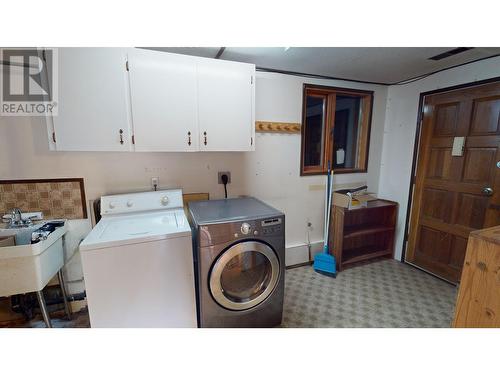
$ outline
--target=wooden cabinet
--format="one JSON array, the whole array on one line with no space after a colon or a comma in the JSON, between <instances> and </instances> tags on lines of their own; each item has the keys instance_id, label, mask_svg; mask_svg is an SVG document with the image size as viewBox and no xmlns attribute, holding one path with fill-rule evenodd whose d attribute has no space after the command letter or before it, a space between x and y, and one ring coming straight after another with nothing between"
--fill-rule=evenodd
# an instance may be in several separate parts
<instances>
[{"instance_id":1,"label":"wooden cabinet","mask_svg":"<svg viewBox=\"0 0 500 375\"><path fill-rule=\"evenodd\" d=\"M189 56L165 53L141 49L132 49L129 53L129 70L134 138L136 151L198 151L198 120L197 81L196 60Z\"/></svg>"},{"instance_id":2,"label":"wooden cabinet","mask_svg":"<svg viewBox=\"0 0 500 375\"><path fill-rule=\"evenodd\" d=\"M254 151L255 127L254 123L255 65L233 62L140 49L114 48L60 48L58 52L59 92L58 115L48 119L49 144L51 149L67 151Z\"/></svg>"},{"instance_id":3,"label":"wooden cabinet","mask_svg":"<svg viewBox=\"0 0 500 375\"><path fill-rule=\"evenodd\" d=\"M455 311L453 327L481 327L500 328L500 225L487 229L471 232L468 241Z\"/></svg>"},{"instance_id":4,"label":"wooden cabinet","mask_svg":"<svg viewBox=\"0 0 500 375\"><path fill-rule=\"evenodd\" d=\"M116 48L59 48L58 53L58 86L57 99L58 114L47 118L50 136L49 141L53 149L60 151L131 151L131 128L129 112L128 91L128 80L126 68L126 49Z\"/></svg>"},{"instance_id":5,"label":"wooden cabinet","mask_svg":"<svg viewBox=\"0 0 500 375\"><path fill-rule=\"evenodd\" d=\"M254 134L255 130L254 119L254 79L255 69L254 65L211 59L201 58L197 60L198 78L198 96L200 140L200 151L248 151L254 149Z\"/></svg>"},{"instance_id":6,"label":"wooden cabinet","mask_svg":"<svg viewBox=\"0 0 500 375\"><path fill-rule=\"evenodd\" d=\"M350 210L337 206L332 206L332 216L330 228L330 233L329 248L334 250L332 250L337 262L337 268L340 272L348 265L362 261L380 257L393 257L395 228L397 220L397 203L390 201L380 199L367 202L367 207Z\"/></svg>"}]
</instances>

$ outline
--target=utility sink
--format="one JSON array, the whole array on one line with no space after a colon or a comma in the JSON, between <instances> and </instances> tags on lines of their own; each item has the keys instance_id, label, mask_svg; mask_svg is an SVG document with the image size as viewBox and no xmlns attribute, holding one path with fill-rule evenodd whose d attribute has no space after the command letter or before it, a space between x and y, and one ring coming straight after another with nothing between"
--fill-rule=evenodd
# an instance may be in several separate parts
<instances>
[{"instance_id":1,"label":"utility sink","mask_svg":"<svg viewBox=\"0 0 500 375\"><path fill-rule=\"evenodd\" d=\"M0 224L0 237L9 236L15 236L16 245L25 245L31 243L31 233L36 230L43 225L47 221L42 221L30 226L17 228L8 228L6 224Z\"/></svg>"},{"instance_id":2,"label":"utility sink","mask_svg":"<svg viewBox=\"0 0 500 375\"><path fill-rule=\"evenodd\" d=\"M31 244L31 233L46 222L43 222L29 227L10 229L0 227L0 236L5 236L16 235L16 246L0 247L0 297L23 293L34 292L42 290L49 281L60 269L64 265L63 246L63 236L67 231L67 223L58 228L45 239L35 244Z\"/></svg>"}]
</instances>

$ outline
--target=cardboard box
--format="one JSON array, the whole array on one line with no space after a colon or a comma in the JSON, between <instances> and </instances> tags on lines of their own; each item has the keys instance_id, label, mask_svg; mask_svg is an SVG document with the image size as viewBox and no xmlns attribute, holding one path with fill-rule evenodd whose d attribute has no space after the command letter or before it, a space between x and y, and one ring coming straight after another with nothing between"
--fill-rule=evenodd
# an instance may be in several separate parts
<instances>
[{"instance_id":1,"label":"cardboard box","mask_svg":"<svg viewBox=\"0 0 500 375\"><path fill-rule=\"evenodd\" d=\"M0 236L0 247L16 246L15 245L15 236Z\"/></svg>"},{"instance_id":2,"label":"cardboard box","mask_svg":"<svg viewBox=\"0 0 500 375\"><path fill-rule=\"evenodd\" d=\"M369 201L377 200L378 198L373 195L369 193L364 192L360 193L345 193L333 192L333 205L339 206L351 210L360 208L367 207Z\"/></svg>"}]
</instances>

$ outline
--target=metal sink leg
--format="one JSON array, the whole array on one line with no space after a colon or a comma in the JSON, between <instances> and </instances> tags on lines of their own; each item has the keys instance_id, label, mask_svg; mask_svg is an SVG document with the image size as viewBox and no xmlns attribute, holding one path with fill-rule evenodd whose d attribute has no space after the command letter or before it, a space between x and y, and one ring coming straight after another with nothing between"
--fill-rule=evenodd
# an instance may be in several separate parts
<instances>
[{"instance_id":1,"label":"metal sink leg","mask_svg":"<svg viewBox=\"0 0 500 375\"><path fill-rule=\"evenodd\" d=\"M69 303L67 298L66 287L63 277L62 270L61 268L58 272L58 276L59 282L61 288L64 304L66 316L67 316L68 320L72 320L72 314L71 307Z\"/></svg>"},{"instance_id":2,"label":"metal sink leg","mask_svg":"<svg viewBox=\"0 0 500 375\"><path fill-rule=\"evenodd\" d=\"M41 290L36 292L39 304L43 318L47 328L52 328L52 325L45 301L43 294L43 290Z\"/></svg>"}]
</instances>

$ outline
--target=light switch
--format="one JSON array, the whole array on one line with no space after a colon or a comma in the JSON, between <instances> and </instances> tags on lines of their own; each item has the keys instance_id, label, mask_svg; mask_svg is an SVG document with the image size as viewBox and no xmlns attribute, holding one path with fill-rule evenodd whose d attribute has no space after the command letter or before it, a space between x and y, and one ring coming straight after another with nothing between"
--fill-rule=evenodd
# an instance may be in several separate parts
<instances>
[{"instance_id":1,"label":"light switch","mask_svg":"<svg viewBox=\"0 0 500 375\"><path fill-rule=\"evenodd\" d=\"M454 137L453 145L452 150L452 156L463 156L464 147L465 143L465 137Z\"/></svg>"}]
</instances>

